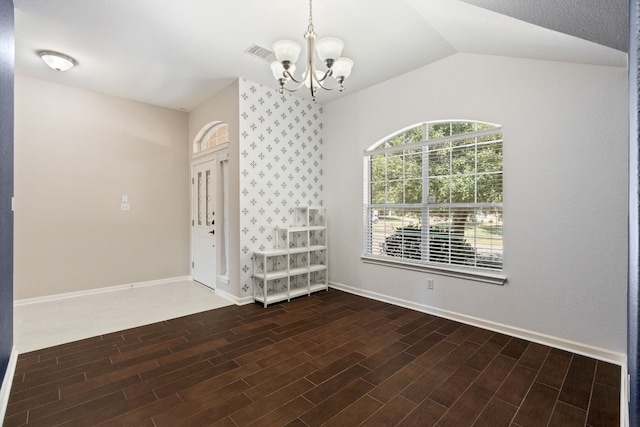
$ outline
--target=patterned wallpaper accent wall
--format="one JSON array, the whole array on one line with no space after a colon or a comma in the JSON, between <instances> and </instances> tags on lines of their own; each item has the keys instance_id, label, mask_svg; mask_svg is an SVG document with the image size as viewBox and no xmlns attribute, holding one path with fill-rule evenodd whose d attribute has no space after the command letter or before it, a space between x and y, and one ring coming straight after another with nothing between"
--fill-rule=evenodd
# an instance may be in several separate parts
<instances>
[{"instance_id":1,"label":"patterned wallpaper accent wall","mask_svg":"<svg viewBox=\"0 0 640 427\"><path fill-rule=\"evenodd\" d=\"M281 95L275 90L240 78L240 252L241 280L240 299L252 296L252 251L275 247L274 227L293 225L294 206L323 206L325 148L322 135L322 107L315 103L287 93Z\"/></svg>"}]
</instances>

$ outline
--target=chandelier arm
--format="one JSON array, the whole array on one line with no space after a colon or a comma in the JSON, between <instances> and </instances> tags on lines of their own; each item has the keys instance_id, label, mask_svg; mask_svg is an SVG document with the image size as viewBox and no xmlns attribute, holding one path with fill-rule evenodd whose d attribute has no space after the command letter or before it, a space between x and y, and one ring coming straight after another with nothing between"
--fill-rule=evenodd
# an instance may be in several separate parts
<instances>
[{"instance_id":1,"label":"chandelier arm","mask_svg":"<svg viewBox=\"0 0 640 427\"><path fill-rule=\"evenodd\" d=\"M298 85L298 86L294 88L290 88L285 86L280 86L281 91L282 90L286 90L288 92L292 93L298 91L301 86L302 85Z\"/></svg>"},{"instance_id":2,"label":"chandelier arm","mask_svg":"<svg viewBox=\"0 0 640 427\"><path fill-rule=\"evenodd\" d=\"M304 82L304 80L298 81L299 80L290 79L292 80L296 83L299 83L293 88L286 87L286 85L288 82L289 81L285 81L284 84L281 84L281 88L282 88L290 92L294 92L298 90L303 86Z\"/></svg>"},{"instance_id":3,"label":"chandelier arm","mask_svg":"<svg viewBox=\"0 0 640 427\"><path fill-rule=\"evenodd\" d=\"M343 84L339 84L333 87L328 87L323 85L321 81L316 81L318 85L318 86L325 90L330 91L331 91L337 88L343 88Z\"/></svg>"},{"instance_id":4,"label":"chandelier arm","mask_svg":"<svg viewBox=\"0 0 640 427\"><path fill-rule=\"evenodd\" d=\"M296 91L296 89L291 89L285 86L281 86L280 89L292 93Z\"/></svg>"},{"instance_id":5,"label":"chandelier arm","mask_svg":"<svg viewBox=\"0 0 640 427\"><path fill-rule=\"evenodd\" d=\"M283 73L286 78L291 80L296 83L301 84L303 84L305 79L305 78L304 74L301 79L296 79L294 75L287 70L286 69Z\"/></svg>"},{"instance_id":6,"label":"chandelier arm","mask_svg":"<svg viewBox=\"0 0 640 427\"><path fill-rule=\"evenodd\" d=\"M318 83L324 82L327 78L327 77L332 76L332 69L327 69L327 70L322 77L323 78L318 79L317 76L314 75L315 79Z\"/></svg>"}]
</instances>

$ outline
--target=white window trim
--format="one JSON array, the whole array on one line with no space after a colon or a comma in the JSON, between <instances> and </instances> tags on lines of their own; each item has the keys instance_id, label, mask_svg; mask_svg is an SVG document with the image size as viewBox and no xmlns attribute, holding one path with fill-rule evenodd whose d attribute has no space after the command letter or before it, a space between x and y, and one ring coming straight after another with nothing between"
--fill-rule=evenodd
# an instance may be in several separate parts
<instances>
[{"instance_id":1,"label":"white window trim","mask_svg":"<svg viewBox=\"0 0 640 427\"><path fill-rule=\"evenodd\" d=\"M406 146L410 146L411 149L425 147L423 146L434 145L451 142L459 141L461 137L467 134L458 134L454 135L430 140L426 139L422 141L406 144ZM405 145L400 146L371 148L364 151L363 155L368 156L383 154L389 152L399 151L401 147L405 147ZM497 133L502 132L502 126L496 124L494 128L473 132L473 137L478 137L496 134ZM377 146L389 139L389 137L383 141L376 143Z\"/></svg>"},{"instance_id":2,"label":"white window trim","mask_svg":"<svg viewBox=\"0 0 640 427\"><path fill-rule=\"evenodd\" d=\"M198 159L218 152L224 150L228 149L230 144L229 142L226 142L203 151L197 153L193 153L192 155L192 159Z\"/></svg>"},{"instance_id":3,"label":"white window trim","mask_svg":"<svg viewBox=\"0 0 640 427\"><path fill-rule=\"evenodd\" d=\"M497 285L504 285L507 280L506 275L477 269L472 269L456 268L451 266L430 264L413 263L407 260L395 259L390 259L391 257L368 255L361 255L361 260L365 263L397 268L414 271L431 273L441 275Z\"/></svg>"}]
</instances>

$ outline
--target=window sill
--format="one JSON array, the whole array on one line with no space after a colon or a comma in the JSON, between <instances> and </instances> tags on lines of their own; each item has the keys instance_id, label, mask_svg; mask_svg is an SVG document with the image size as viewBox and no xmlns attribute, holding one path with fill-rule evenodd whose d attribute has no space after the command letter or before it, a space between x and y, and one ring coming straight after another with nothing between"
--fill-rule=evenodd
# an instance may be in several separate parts
<instances>
[{"instance_id":1,"label":"window sill","mask_svg":"<svg viewBox=\"0 0 640 427\"><path fill-rule=\"evenodd\" d=\"M365 263L422 272L426 272L441 275L503 286L507 282L507 277L501 274L487 271L475 270L460 268L421 264L404 261L392 260L386 257L379 257L368 255L362 255L361 260Z\"/></svg>"}]
</instances>

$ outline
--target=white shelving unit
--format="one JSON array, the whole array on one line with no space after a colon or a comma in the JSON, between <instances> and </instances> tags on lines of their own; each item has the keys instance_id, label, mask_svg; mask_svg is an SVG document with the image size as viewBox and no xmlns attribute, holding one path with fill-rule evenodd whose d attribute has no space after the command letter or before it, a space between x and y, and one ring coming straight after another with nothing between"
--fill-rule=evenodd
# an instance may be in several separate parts
<instances>
[{"instance_id":1,"label":"white shelving unit","mask_svg":"<svg viewBox=\"0 0 640 427\"><path fill-rule=\"evenodd\" d=\"M275 248L266 250L253 252L253 292L254 300L263 303L265 308L270 304L291 299L300 296L323 290L328 290L328 281L327 224L326 209L322 207L299 207L294 209L294 218L293 225L289 227L275 227Z\"/></svg>"}]
</instances>

